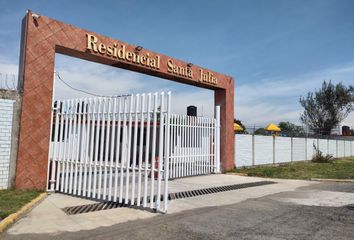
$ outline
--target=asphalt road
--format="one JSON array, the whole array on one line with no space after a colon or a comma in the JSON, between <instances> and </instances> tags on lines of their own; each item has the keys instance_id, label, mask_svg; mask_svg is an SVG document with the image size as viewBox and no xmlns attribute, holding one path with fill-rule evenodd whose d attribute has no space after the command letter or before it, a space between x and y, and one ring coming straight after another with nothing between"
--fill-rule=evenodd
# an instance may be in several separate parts
<instances>
[{"instance_id":1,"label":"asphalt road","mask_svg":"<svg viewBox=\"0 0 354 240\"><path fill-rule=\"evenodd\" d=\"M0 239L98 239L263 239L292 239L297 240L306 239L328 239L332 240L339 239L354 239L354 210L350 210L346 207L336 207L308 206L289 203L280 200L288 195L301 197L306 191L332 191L350 193L354 193L354 183L324 183L301 189L294 192L286 192L246 201L236 204L226 206L205 208L182 212L177 214L163 215L150 219L127 222L109 227L104 227L92 230L72 233L61 233L45 235L0 235Z\"/></svg>"}]
</instances>

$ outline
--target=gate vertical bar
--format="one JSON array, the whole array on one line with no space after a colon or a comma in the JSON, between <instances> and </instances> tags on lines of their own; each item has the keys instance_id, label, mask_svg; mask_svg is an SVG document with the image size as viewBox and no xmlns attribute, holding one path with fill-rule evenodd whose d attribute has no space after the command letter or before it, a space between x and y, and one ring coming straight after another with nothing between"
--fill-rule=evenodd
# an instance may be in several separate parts
<instances>
[{"instance_id":1,"label":"gate vertical bar","mask_svg":"<svg viewBox=\"0 0 354 240\"><path fill-rule=\"evenodd\" d=\"M198 149L197 154L198 152L197 162L196 173L197 175L201 174L203 167L203 117L197 117L198 131Z\"/></svg>"},{"instance_id":2,"label":"gate vertical bar","mask_svg":"<svg viewBox=\"0 0 354 240\"><path fill-rule=\"evenodd\" d=\"M92 175L93 167L92 169L93 159L94 155L93 157L94 151L93 153L94 145L93 147L94 143L95 136L94 138L95 124L95 107L96 103L95 99L90 99L89 103L90 107L90 113L89 111L91 124L90 136L89 134L90 138L89 149L90 150L89 157L88 183L87 190L87 196L90 197L91 197L92 182Z\"/></svg>"},{"instance_id":3,"label":"gate vertical bar","mask_svg":"<svg viewBox=\"0 0 354 240\"><path fill-rule=\"evenodd\" d=\"M118 98L118 122L117 126L116 149L115 176L114 183L114 195L113 199L116 203L117 199L118 191L118 180L120 175L119 172L119 167L121 167L121 157L120 153L121 145L120 141L121 137L121 119L122 101L122 97ZM123 100L123 105L124 103L124 98Z\"/></svg>"},{"instance_id":4,"label":"gate vertical bar","mask_svg":"<svg viewBox=\"0 0 354 240\"><path fill-rule=\"evenodd\" d=\"M142 94L141 96L140 117L141 115L140 124L140 128L139 143L139 147L138 166L138 182L137 201L137 206L140 206L141 202L141 194L142 174L142 168L143 150L144 130L144 125L145 117L144 119L145 105L145 94ZM138 120L139 119L135 120L138 121Z\"/></svg>"},{"instance_id":5,"label":"gate vertical bar","mask_svg":"<svg viewBox=\"0 0 354 240\"><path fill-rule=\"evenodd\" d=\"M205 174L206 173L208 157L208 119L205 117L203 117L203 130L204 134L203 141L203 161L202 170L201 174Z\"/></svg>"},{"instance_id":6,"label":"gate vertical bar","mask_svg":"<svg viewBox=\"0 0 354 240\"><path fill-rule=\"evenodd\" d=\"M78 99L75 99L74 103L72 107L73 107L73 131L70 133L72 141L71 150L71 156L70 163L71 161L70 171L69 190L69 194L72 194L73 192L73 178L74 178L76 174L75 167L76 166L75 161L75 157L76 141L76 137L75 137L77 129L77 118L78 116L77 111Z\"/></svg>"},{"instance_id":7,"label":"gate vertical bar","mask_svg":"<svg viewBox=\"0 0 354 240\"><path fill-rule=\"evenodd\" d=\"M101 124L100 133L101 137L99 139L100 145L99 164L98 169L99 173L98 186L98 199L101 199L102 197L101 193L102 187L102 171L104 151L104 145L105 127L105 121L106 105L107 99L105 98L103 98L101 103L99 104L102 104L101 110L102 108L101 115L101 119L100 117Z\"/></svg>"},{"instance_id":8,"label":"gate vertical bar","mask_svg":"<svg viewBox=\"0 0 354 240\"><path fill-rule=\"evenodd\" d=\"M59 140L59 144L58 163L57 169L56 186L56 191L59 191L60 181L62 177L62 167L63 161L62 157L63 153L63 144L64 146L63 139L63 127L64 123L63 108L63 103L61 100L60 105L60 114L59 112L60 118L60 127Z\"/></svg>"},{"instance_id":9,"label":"gate vertical bar","mask_svg":"<svg viewBox=\"0 0 354 240\"><path fill-rule=\"evenodd\" d=\"M137 142L138 124L138 110L139 106L140 96L138 93L135 97L135 105L134 124L134 129L133 148L133 152L132 171L132 183L131 200L131 204L134 204L135 202L135 184L136 178L135 180L136 170L136 164L137 146Z\"/></svg>"},{"instance_id":10,"label":"gate vertical bar","mask_svg":"<svg viewBox=\"0 0 354 240\"><path fill-rule=\"evenodd\" d=\"M78 99L78 104L74 107L78 108L77 111L77 133L75 133L76 138L75 141L75 155L74 162L75 168L74 173L73 194L77 194L78 175L78 168L80 156L80 152L81 136L81 124L82 126L81 119L81 106L82 102L81 99Z\"/></svg>"},{"instance_id":11,"label":"gate vertical bar","mask_svg":"<svg viewBox=\"0 0 354 240\"><path fill-rule=\"evenodd\" d=\"M66 156L66 160L67 164L66 169L65 190L64 192L67 193L69 192L70 185L70 181L72 168L71 156L72 142L72 128L74 115L73 111L73 100L69 100L68 103L68 129L67 138L68 144Z\"/></svg>"},{"instance_id":12,"label":"gate vertical bar","mask_svg":"<svg viewBox=\"0 0 354 240\"><path fill-rule=\"evenodd\" d=\"M147 205L148 186L148 167L149 157L150 139L150 133L151 125L150 127L151 119L150 113L151 105L151 93L148 93L147 104L147 108L146 112L147 118L146 140L145 153L145 159L144 178L144 188L143 203L143 207L146 207Z\"/></svg>"},{"instance_id":13,"label":"gate vertical bar","mask_svg":"<svg viewBox=\"0 0 354 240\"><path fill-rule=\"evenodd\" d=\"M85 196L87 195L87 187L88 167L89 150L90 138L90 129L91 131L90 125L91 127L90 111L91 107L90 102L91 99L90 98L85 101L84 109L85 107L85 114L84 114L86 126L85 129L85 143L84 162L84 166L83 168L84 174L83 178L82 195Z\"/></svg>"},{"instance_id":14,"label":"gate vertical bar","mask_svg":"<svg viewBox=\"0 0 354 240\"><path fill-rule=\"evenodd\" d=\"M154 208L154 182L155 166L155 162L156 144L156 135L157 117L157 98L158 96L156 92L154 95L154 99L153 118L153 134L152 145L151 164L151 177L150 182L151 180L150 191L150 208Z\"/></svg>"},{"instance_id":15,"label":"gate vertical bar","mask_svg":"<svg viewBox=\"0 0 354 240\"><path fill-rule=\"evenodd\" d=\"M212 131L211 131L213 126L212 123L212 119L208 118L208 149L208 159L207 174L209 174L211 173L213 169L211 168L213 167L212 164L212 142L213 140Z\"/></svg>"},{"instance_id":16,"label":"gate vertical bar","mask_svg":"<svg viewBox=\"0 0 354 240\"><path fill-rule=\"evenodd\" d=\"M123 102L124 106L123 111L123 118L122 129L123 127L122 135L122 139L120 165L120 188L119 199L119 203L122 203L123 199L123 194L124 176L124 159L127 157L123 154L125 154L125 143L126 145L125 138L127 129L126 125L127 117L127 98L124 98Z\"/></svg>"},{"instance_id":17,"label":"gate vertical bar","mask_svg":"<svg viewBox=\"0 0 354 240\"><path fill-rule=\"evenodd\" d=\"M170 137L170 130L171 110L171 92L168 92L167 95L167 110L166 129L167 131L166 136L167 136L165 140L166 142L165 162L164 164L165 168L164 185L164 195L163 200L164 206L163 208L164 212L167 212L168 204L168 191L169 171L169 163L172 153L171 155L170 142L171 138Z\"/></svg>"},{"instance_id":18,"label":"gate vertical bar","mask_svg":"<svg viewBox=\"0 0 354 240\"><path fill-rule=\"evenodd\" d=\"M68 164L67 160L68 160L67 156L68 152L68 147L69 141L68 143L69 138L68 136L69 130L68 132L69 126L69 102L70 101L66 100L63 105L63 112L65 108L65 120L63 126L64 131L64 135L63 142L64 140L63 154L63 158L62 177L60 187L60 191L63 192L64 192L64 188L66 183L66 180L68 176ZM65 130L64 128L65 125Z\"/></svg>"},{"instance_id":19,"label":"gate vertical bar","mask_svg":"<svg viewBox=\"0 0 354 240\"><path fill-rule=\"evenodd\" d=\"M195 175L197 174L197 157L198 153L197 140L197 116L194 116L193 119L193 170L192 174Z\"/></svg>"},{"instance_id":20,"label":"gate vertical bar","mask_svg":"<svg viewBox=\"0 0 354 240\"><path fill-rule=\"evenodd\" d=\"M86 126L86 109L85 104L86 106L87 99L85 98L86 99L79 101L82 102L81 109L81 119L80 123L81 127L81 132L79 136L80 141L79 150L80 151L78 163L79 163L79 174L78 189L77 194L79 195L83 194L81 193L82 189L82 175L87 173L85 172L83 172L83 161L85 158L86 146L83 145L86 144L86 133L88 132L85 132Z\"/></svg>"},{"instance_id":21,"label":"gate vertical bar","mask_svg":"<svg viewBox=\"0 0 354 240\"><path fill-rule=\"evenodd\" d=\"M171 115L170 120L171 121L170 124L171 129L170 132L171 139L170 140L170 156L169 167L170 171L169 172L169 176L171 176L171 178L174 178L175 174L174 159L172 155L173 150L174 138L174 117L175 116Z\"/></svg>"},{"instance_id":22,"label":"gate vertical bar","mask_svg":"<svg viewBox=\"0 0 354 240\"><path fill-rule=\"evenodd\" d=\"M216 146L216 120L214 117L213 122L212 132L213 140L213 167L212 169L213 173L217 173L217 167L216 154L215 150L216 150L215 144Z\"/></svg>"},{"instance_id":23,"label":"gate vertical bar","mask_svg":"<svg viewBox=\"0 0 354 240\"><path fill-rule=\"evenodd\" d=\"M161 194L161 190L162 170L162 166L164 155L164 109L165 105L164 107L165 96L163 91L160 95L160 108L159 115L160 113L159 130L159 140L158 147L159 145L158 151L159 149L158 156L158 165L157 194L156 205L156 209L160 210Z\"/></svg>"},{"instance_id":24,"label":"gate vertical bar","mask_svg":"<svg viewBox=\"0 0 354 240\"><path fill-rule=\"evenodd\" d=\"M187 133L186 134L187 138L186 147L186 151L187 151L186 155L190 157L185 158L187 159L186 164L187 162L187 169L186 171L187 175L191 174L191 157L190 159L191 149L191 117L187 115L186 128Z\"/></svg>"},{"instance_id":25,"label":"gate vertical bar","mask_svg":"<svg viewBox=\"0 0 354 240\"><path fill-rule=\"evenodd\" d=\"M203 149L203 154L202 167L201 174L205 174L205 171L207 158L206 153L207 155L207 121L205 117L202 118L203 130L203 145L202 143Z\"/></svg>"},{"instance_id":26,"label":"gate vertical bar","mask_svg":"<svg viewBox=\"0 0 354 240\"><path fill-rule=\"evenodd\" d=\"M132 125L132 115L133 111L134 95L132 95L130 96L129 107L129 119L128 132L127 130L128 136L128 143L126 161L126 176L125 195L125 204L129 204L129 195L130 169L130 163L131 151Z\"/></svg>"},{"instance_id":27,"label":"gate vertical bar","mask_svg":"<svg viewBox=\"0 0 354 240\"><path fill-rule=\"evenodd\" d=\"M183 141L182 148L183 170L182 177L186 176L187 172L188 174L187 168L187 164L188 160L187 156L188 136L187 130L188 116L184 116L183 119Z\"/></svg>"},{"instance_id":28,"label":"gate vertical bar","mask_svg":"<svg viewBox=\"0 0 354 240\"><path fill-rule=\"evenodd\" d=\"M110 160L109 156L110 138L110 124L111 120L110 120L112 104L112 98L107 98L107 109L105 113L107 125L106 123L105 134L106 134L105 138L105 141L104 146L105 144L104 157L104 173L103 192L103 200L106 200L107 196L107 181L109 177L110 172L108 172L109 164L109 160Z\"/></svg>"},{"instance_id":29,"label":"gate vertical bar","mask_svg":"<svg viewBox=\"0 0 354 240\"><path fill-rule=\"evenodd\" d=\"M98 191L97 186L97 182L101 182L98 180L97 181L97 177L98 177L101 175L97 172L100 171L99 160L99 152L100 136L101 130L100 132L101 126L101 122L102 100L100 97L96 103L97 103L96 122L95 147L94 167L94 172L93 191L93 197L97 197Z\"/></svg>"},{"instance_id":30,"label":"gate vertical bar","mask_svg":"<svg viewBox=\"0 0 354 240\"><path fill-rule=\"evenodd\" d=\"M116 146L115 143L116 124L116 116L117 102L117 98L113 98L113 108L111 112L112 114L112 121L111 140L110 153L109 176L108 191L109 189L108 196L108 201L111 201L112 199L113 178L113 174L116 174L116 171L113 171L114 165L114 151Z\"/></svg>"},{"instance_id":31,"label":"gate vertical bar","mask_svg":"<svg viewBox=\"0 0 354 240\"><path fill-rule=\"evenodd\" d=\"M176 170L176 176L174 177L180 177L181 173L180 159L181 143L181 135L182 137L181 131L180 120L181 116L180 115L176 115L176 148L175 159L177 172Z\"/></svg>"}]
</instances>

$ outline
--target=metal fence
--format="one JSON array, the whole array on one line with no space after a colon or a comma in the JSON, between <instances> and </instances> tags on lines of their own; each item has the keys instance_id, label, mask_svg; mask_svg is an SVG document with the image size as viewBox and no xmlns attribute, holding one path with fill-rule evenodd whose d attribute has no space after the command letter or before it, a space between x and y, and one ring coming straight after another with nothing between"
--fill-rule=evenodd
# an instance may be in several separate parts
<instances>
[{"instance_id":1,"label":"metal fence","mask_svg":"<svg viewBox=\"0 0 354 240\"><path fill-rule=\"evenodd\" d=\"M329 154L337 158L344 157L354 156L354 140L348 140L332 139L310 138L285 137L271 136L249 135L243 134L235 134L235 163L236 167L251 166L267 164L273 164L307 160L311 160L315 152L314 146L325 154Z\"/></svg>"},{"instance_id":2,"label":"metal fence","mask_svg":"<svg viewBox=\"0 0 354 240\"><path fill-rule=\"evenodd\" d=\"M168 172L164 166L168 166L169 138L169 120L171 93L131 95L125 97L82 99L56 101L53 109L51 134L52 138L50 149L48 171L49 181L48 190L63 192L69 194L139 206L150 208L165 212L167 208L168 184Z\"/></svg>"},{"instance_id":3,"label":"metal fence","mask_svg":"<svg viewBox=\"0 0 354 240\"><path fill-rule=\"evenodd\" d=\"M171 119L171 139L170 178L176 178L197 175L207 174L220 172L220 154L219 150L220 128L220 107L216 106L215 114L217 118L198 117L172 114Z\"/></svg>"},{"instance_id":4,"label":"metal fence","mask_svg":"<svg viewBox=\"0 0 354 240\"><path fill-rule=\"evenodd\" d=\"M171 114L171 93L152 94L141 94L118 97L58 100L53 103L52 117L51 138L49 149L48 180L48 190L54 191L106 201L115 202L155 209L163 212L167 212L168 196L168 179L220 172L220 107L216 107L216 118L210 118Z\"/></svg>"}]
</instances>

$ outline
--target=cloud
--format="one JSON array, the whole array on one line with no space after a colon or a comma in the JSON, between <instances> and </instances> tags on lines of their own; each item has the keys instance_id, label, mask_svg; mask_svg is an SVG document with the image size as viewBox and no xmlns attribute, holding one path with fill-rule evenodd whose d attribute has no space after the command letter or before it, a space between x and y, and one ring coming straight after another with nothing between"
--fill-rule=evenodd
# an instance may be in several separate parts
<instances>
[{"instance_id":1,"label":"cloud","mask_svg":"<svg viewBox=\"0 0 354 240\"><path fill-rule=\"evenodd\" d=\"M214 96L212 91L182 84L146 75L112 67L85 61L79 60L57 54L56 57L56 69L63 80L72 86L95 94L108 96L132 93L165 92L172 91L172 113L185 114L187 106L194 105L198 107L198 115L213 116L214 112ZM71 89L62 82L56 77L55 99L63 99L85 97L90 97L90 95L80 92Z\"/></svg>"},{"instance_id":2,"label":"cloud","mask_svg":"<svg viewBox=\"0 0 354 240\"><path fill-rule=\"evenodd\" d=\"M236 118L240 119L247 125L258 125L262 126L268 123L273 122L277 123L280 121L291 121L299 124L299 117L302 109L299 103L299 96L305 96L309 91L313 91L319 88L324 80L330 80L334 83L342 82L346 85L353 84L354 72L354 63L348 63L348 64L331 68L324 69L319 71L301 74L294 76L281 76L270 79L260 79L255 82L239 85L238 86L236 81L235 96L235 112ZM354 112L343 122L354 127Z\"/></svg>"},{"instance_id":3,"label":"cloud","mask_svg":"<svg viewBox=\"0 0 354 240\"><path fill-rule=\"evenodd\" d=\"M18 73L18 66L17 64L13 64L4 62L0 62L0 73L2 74L17 75Z\"/></svg>"},{"instance_id":4,"label":"cloud","mask_svg":"<svg viewBox=\"0 0 354 240\"><path fill-rule=\"evenodd\" d=\"M319 88L323 80L331 80L335 83L342 81L345 85L353 84L354 70L354 63L349 63L342 66L325 69L319 71L291 76L281 76L274 78L263 79L261 78L256 82L238 85L236 81L235 96L235 116L249 126L263 126L271 122L277 123L281 121L289 121L300 124L299 117L302 110L298 101L300 96L305 96L308 91L313 91ZM74 87L97 94L104 95L116 95L130 93L139 93L167 91L172 91L172 112L175 113L185 114L187 105L195 105L198 109L198 115L213 116L214 112L214 97L212 91L172 82L142 74L85 61L80 60L57 54L56 59L56 69L64 80ZM84 97L90 96L71 89L57 79L56 82L56 99L62 99ZM18 70L17 64L12 64L5 61L0 61L0 73L17 74ZM348 116L348 118L342 123L350 126L354 126L354 112Z\"/></svg>"}]
</instances>

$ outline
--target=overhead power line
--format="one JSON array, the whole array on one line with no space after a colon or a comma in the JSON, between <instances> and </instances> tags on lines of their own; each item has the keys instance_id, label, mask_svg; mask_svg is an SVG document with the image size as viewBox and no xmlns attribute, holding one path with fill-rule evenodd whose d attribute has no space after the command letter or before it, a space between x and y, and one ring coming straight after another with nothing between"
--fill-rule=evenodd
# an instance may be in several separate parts
<instances>
[{"instance_id":1,"label":"overhead power line","mask_svg":"<svg viewBox=\"0 0 354 240\"><path fill-rule=\"evenodd\" d=\"M110 96L106 96L97 94L84 90L71 86L70 84L63 80L59 73L60 72L55 71L54 72L60 81L64 83L64 84L70 88L75 91L81 92L92 96L99 97L126 97L132 95L130 94L126 94Z\"/></svg>"}]
</instances>

